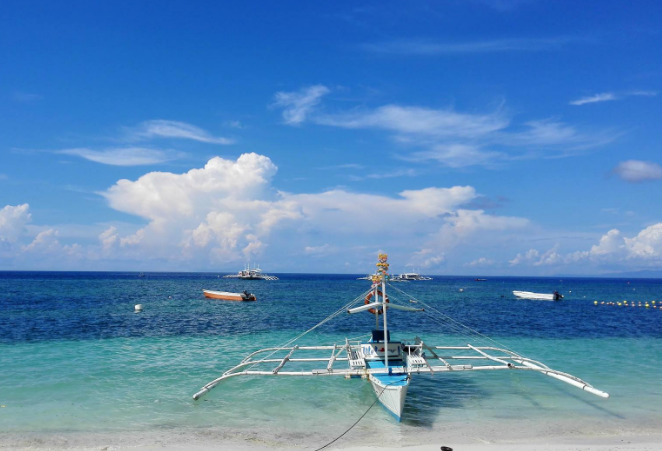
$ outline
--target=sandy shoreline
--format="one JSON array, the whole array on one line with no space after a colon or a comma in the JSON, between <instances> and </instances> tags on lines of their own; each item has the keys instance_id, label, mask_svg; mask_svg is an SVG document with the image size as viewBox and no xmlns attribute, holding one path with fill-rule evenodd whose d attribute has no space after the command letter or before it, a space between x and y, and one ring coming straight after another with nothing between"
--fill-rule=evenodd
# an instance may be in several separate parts
<instances>
[{"instance_id":1,"label":"sandy shoreline","mask_svg":"<svg viewBox=\"0 0 662 451\"><path fill-rule=\"evenodd\" d=\"M451 447L455 451L528 451L553 451L662 450L662 434L653 428L636 431L605 430L598 434L584 435L575 430L563 435L545 434L541 431L524 433L511 429L495 433L489 430L474 430L466 425L460 430L421 430L416 433L409 431L400 434L388 429L388 425L374 423L367 426L373 430L368 434L353 431L325 449L351 451L425 451L440 450L441 446ZM0 433L0 450L25 451L81 451L85 450L110 451L149 450L182 451L186 450L199 451L226 450L250 451L299 450L317 450L337 436L326 434L305 435L270 431L231 431L220 429L195 429L112 432L67 432L63 433L25 432Z\"/></svg>"}]
</instances>

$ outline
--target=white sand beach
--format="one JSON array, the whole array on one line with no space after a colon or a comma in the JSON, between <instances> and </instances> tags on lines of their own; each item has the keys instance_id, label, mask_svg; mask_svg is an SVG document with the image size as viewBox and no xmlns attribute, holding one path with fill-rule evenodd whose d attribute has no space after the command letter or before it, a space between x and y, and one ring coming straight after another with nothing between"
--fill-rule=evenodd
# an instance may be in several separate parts
<instances>
[{"instance_id":1,"label":"white sand beach","mask_svg":"<svg viewBox=\"0 0 662 451\"><path fill-rule=\"evenodd\" d=\"M497 429L483 426L473 428L469 425L447 430L420 430L413 434L410 429L398 435L389 424L367 424L357 428L324 449L350 451L439 451L443 445L456 451L606 451L610 450L631 451L651 451L662 450L662 436L652 424L635 432L612 427L590 433L579 427L575 430L556 431L556 426L548 428L542 425L525 430L526 420ZM242 451L317 450L337 437L327 433L314 435L295 434L279 431L233 431L220 429L197 429L136 431L111 433L20 433L0 434L0 449L16 451L81 451L85 450L110 451L140 450L189 451L235 450Z\"/></svg>"}]
</instances>

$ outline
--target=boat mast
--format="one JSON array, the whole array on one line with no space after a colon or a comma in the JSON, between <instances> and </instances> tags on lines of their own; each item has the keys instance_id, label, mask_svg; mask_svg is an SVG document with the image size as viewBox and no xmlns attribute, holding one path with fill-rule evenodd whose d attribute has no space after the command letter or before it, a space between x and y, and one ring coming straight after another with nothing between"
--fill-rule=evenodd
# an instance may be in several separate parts
<instances>
[{"instance_id":1,"label":"boat mast","mask_svg":"<svg viewBox=\"0 0 662 451\"><path fill-rule=\"evenodd\" d=\"M383 327L384 335L385 362L385 366L389 375L391 372L388 363L388 336L387 319L386 296L386 288L385 281L388 275L388 269L389 267L387 254L380 254L378 256L378 262L377 264L379 277L381 282L382 296Z\"/></svg>"}]
</instances>

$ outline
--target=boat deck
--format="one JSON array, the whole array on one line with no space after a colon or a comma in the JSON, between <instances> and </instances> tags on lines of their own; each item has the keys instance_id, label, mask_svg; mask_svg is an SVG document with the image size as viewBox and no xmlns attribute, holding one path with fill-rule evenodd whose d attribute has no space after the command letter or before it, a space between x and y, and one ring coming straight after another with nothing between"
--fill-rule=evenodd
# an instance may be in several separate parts
<instances>
[{"instance_id":1,"label":"boat deck","mask_svg":"<svg viewBox=\"0 0 662 451\"><path fill-rule=\"evenodd\" d=\"M373 377L377 378L381 382L386 385L393 386L405 386L408 384L407 380L408 376L406 372L406 368L402 360L390 361L389 359L389 368L393 372L390 374L373 374ZM371 360L366 362L367 369L386 369L385 362L381 360Z\"/></svg>"}]
</instances>

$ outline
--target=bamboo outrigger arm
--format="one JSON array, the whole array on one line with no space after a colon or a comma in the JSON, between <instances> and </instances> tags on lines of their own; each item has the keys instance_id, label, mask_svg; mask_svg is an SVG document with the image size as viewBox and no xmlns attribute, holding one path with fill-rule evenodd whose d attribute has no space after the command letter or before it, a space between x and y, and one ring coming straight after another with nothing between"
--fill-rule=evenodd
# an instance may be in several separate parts
<instances>
[{"instance_id":1,"label":"bamboo outrigger arm","mask_svg":"<svg viewBox=\"0 0 662 451\"><path fill-rule=\"evenodd\" d=\"M292 377L313 376L332 376L357 377L385 373L387 370L359 368L333 369L334 364L338 362L350 362L350 357L340 357L341 352L350 352L353 345L345 344L341 346L297 346L282 348L270 348L257 351L246 357L243 361L203 387L192 398L197 400L226 379L238 376L288 376ZM432 359L441 361L444 365L432 365L424 355L425 366L411 367L404 367L403 371L409 375L425 373L440 373L454 371L482 371L505 370L535 371L569 384L599 397L608 398L609 394L572 375L552 369L540 362L523 357L509 350L493 347L475 347L471 345L454 347L446 346L432 346L421 343L407 346L425 348L432 354ZM281 371L289 363L309 363L326 362L325 368L305 371ZM324 351L332 351L330 357L314 357L296 358L292 357L295 351ZM451 364L458 361L488 361L496 363L491 365ZM475 355L442 355L441 351L474 351ZM254 365L278 364L274 370L250 370ZM289 351L285 358L268 358L277 351ZM271 352L266 358L253 359L256 355ZM489 352L498 352L504 355L494 356Z\"/></svg>"}]
</instances>

